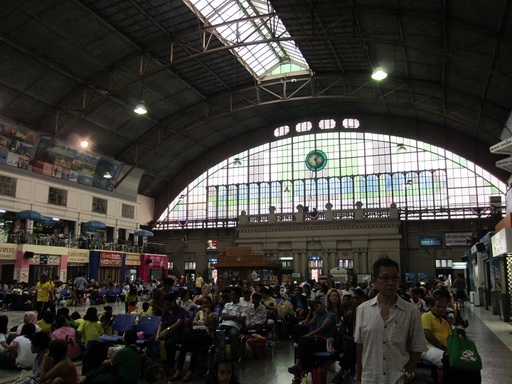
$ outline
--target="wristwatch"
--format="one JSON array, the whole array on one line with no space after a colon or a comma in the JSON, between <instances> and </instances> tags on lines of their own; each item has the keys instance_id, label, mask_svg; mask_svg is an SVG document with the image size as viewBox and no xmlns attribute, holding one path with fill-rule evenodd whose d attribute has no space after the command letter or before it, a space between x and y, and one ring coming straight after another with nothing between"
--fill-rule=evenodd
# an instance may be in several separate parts
<instances>
[{"instance_id":1,"label":"wristwatch","mask_svg":"<svg viewBox=\"0 0 512 384\"><path fill-rule=\"evenodd\" d=\"M407 370L404 374L405 378L409 381L410 381L414 378L415 374L415 372L414 371L410 372L407 372Z\"/></svg>"}]
</instances>

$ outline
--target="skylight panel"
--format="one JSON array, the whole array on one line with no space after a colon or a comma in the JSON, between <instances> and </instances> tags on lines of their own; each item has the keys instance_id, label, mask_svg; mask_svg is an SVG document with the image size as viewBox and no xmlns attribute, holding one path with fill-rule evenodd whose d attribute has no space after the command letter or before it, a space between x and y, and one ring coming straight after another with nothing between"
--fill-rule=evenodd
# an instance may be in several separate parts
<instances>
[{"instance_id":1,"label":"skylight panel","mask_svg":"<svg viewBox=\"0 0 512 384\"><path fill-rule=\"evenodd\" d=\"M232 50L244 67L256 78L261 79L268 74L283 76L290 74L285 69L293 70L294 72L309 71L309 66L293 40L263 42L268 40L291 37L281 20L276 16L270 2L262 0L183 0L186 5L207 25L215 27L214 32L227 47L234 44L240 45ZM277 66L282 68L276 71Z\"/></svg>"}]
</instances>

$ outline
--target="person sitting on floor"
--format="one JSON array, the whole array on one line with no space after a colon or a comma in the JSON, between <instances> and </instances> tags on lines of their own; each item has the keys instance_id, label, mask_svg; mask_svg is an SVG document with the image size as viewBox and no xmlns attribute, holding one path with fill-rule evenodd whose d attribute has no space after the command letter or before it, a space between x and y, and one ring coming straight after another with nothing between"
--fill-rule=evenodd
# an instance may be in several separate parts
<instances>
[{"instance_id":1,"label":"person sitting on floor","mask_svg":"<svg viewBox=\"0 0 512 384\"><path fill-rule=\"evenodd\" d=\"M4 315L0 315L0 351L2 351L8 348L9 344L7 343L8 333L8 316Z\"/></svg>"},{"instance_id":2,"label":"person sitting on floor","mask_svg":"<svg viewBox=\"0 0 512 384\"><path fill-rule=\"evenodd\" d=\"M83 318L84 322L79 325L77 338L85 348L89 342L89 341L96 340L103 334L103 330L102 326L98 323L99 319L97 313L97 309L94 307L89 307L86 312Z\"/></svg>"},{"instance_id":3,"label":"person sitting on floor","mask_svg":"<svg viewBox=\"0 0 512 384\"><path fill-rule=\"evenodd\" d=\"M449 323L444 318L446 315L446 300L440 296L431 300L429 304L429 312L425 313L421 317L428 350L422 353L421 358L427 361L439 368L443 368L443 357L447 349L447 340L451 335L451 328Z\"/></svg>"},{"instance_id":4,"label":"person sitting on floor","mask_svg":"<svg viewBox=\"0 0 512 384\"><path fill-rule=\"evenodd\" d=\"M36 329L34 324L30 323L25 323L21 331L21 335L15 338L6 350L0 352L0 367L8 369L25 369L32 368L36 355L37 354L31 352L31 343L30 339L34 334Z\"/></svg>"},{"instance_id":5,"label":"person sitting on floor","mask_svg":"<svg viewBox=\"0 0 512 384\"><path fill-rule=\"evenodd\" d=\"M21 323L16 329L14 337L22 335L21 334L22 329L24 325L25 324L30 323L35 325L35 331L38 332L41 330L40 327L37 322L37 314L33 312L29 311L24 313L22 325Z\"/></svg>"},{"instance_id":6,"label":"person sitting on floor","mask_svg":"<svg viewBox=\"0 0 512 384\"><path fill-rule=\"evenodd\" d=\"M72 360L77 359L82 355L81 347L77 339L77 332L74 328L70 326L67 320L64 316L59 316L56 320L57 329L51 334L51 340L65 340L67 344L67 357Z\"/></svg>"},{"instance_id":7,"label":"person sitting on floor","mask_svg":"<svg viewBox=\"0 0 512 384\"><path fill-rule=\"evenodd\" d=\"M75 364L66 356L67 350L67 343L63 340L53 340L48 347L48 353L43 358L40 373L40 380L44 382L46 380L52 379L51 384L78 384L78 376ZM52 366L52 368L48 370L48 366Z\"/></svg>"},{"instance_id":8,"label":"person sitting on floor","mask_svg":"<svg viewBox=\"0 0 512 384\"><path fill-rule=\"evenodd\" d=\"M31 338L31 352L36 354L33 365L32 369L32 373L31 377L35 379L40 381L40 375L41 365L43 361L44 356L48 353L48 346L50 342L50 337L47 333L43 332L36 332ZM47 370L51 369L51 365L47 366Z\"/></svg>"},{"instance_id":9,"label":"person sitting on floor","mask_svg":"<svg viewBox=\"0 0 512 384\"><path fill-rule=\"evenodd\" d=\"M43 313L42 318L42 319L37 322L39 326L41 331L50 334L51 332L51 328L55 320L55 315L52 311L47 311Z\"/></svg>"},{"instance_id":10,"label":"person sitting on floor","mask_svg":"<svg viewBox=\"0 0 512 384\"><path fill-rule=\"evenodd\" d=\"M101 366L86 373L86 375L79 378L79 383L102 384L106 383L113 384L136 384L140 378L141 372L141 355L136 345L137 335L135 330L127 330L124 335L125 346L115 353L112 359L105 360Z\"/></svg>"}]
</instances>

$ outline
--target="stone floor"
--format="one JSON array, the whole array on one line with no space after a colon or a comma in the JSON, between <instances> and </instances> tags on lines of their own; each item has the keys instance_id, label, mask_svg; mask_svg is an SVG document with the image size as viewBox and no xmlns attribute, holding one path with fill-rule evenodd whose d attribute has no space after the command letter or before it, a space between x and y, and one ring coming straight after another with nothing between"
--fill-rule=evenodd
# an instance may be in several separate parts
<instances>
[{"instance_id":1,"label":"stone floor","mask_svg":"<svg viewBox=\"0 0 512 384\"><path fill-rule=\"evenodd\" d=\"M482 307L475 307L468 303L465 309L464 317L468 319L470 324L467 330L468 337L475 341L483 360L482 383L486 384L505 383L512 383L512 324L502 322L497 315L493 315ZM286 371L293 361L293 347L290 341L281 341L271 349L269 356L264 360L246 360L241 363L239 369L239 376L243 384L261 383L270 384L278 384L291 383L292 376ZM20 377L20 372L9 371L0 369L0 384L13 382ZM4 313L9 317L9 328L21 323L24 312L10 311ZM424 368L418 368L414 382L420 384L426 383L425 378L430 371ZM328 384L339 368L336 364L331 364L328 373ZM113 304L114 313L124 313L124 303ZM199 374L192 383L205 383L204 379ZM80 307L76 309L83 315L87 307ZM98 306L98 311L102 310L101 306ZM76 308L71 308L72 312Z\"/></svg>"}]
</instances>

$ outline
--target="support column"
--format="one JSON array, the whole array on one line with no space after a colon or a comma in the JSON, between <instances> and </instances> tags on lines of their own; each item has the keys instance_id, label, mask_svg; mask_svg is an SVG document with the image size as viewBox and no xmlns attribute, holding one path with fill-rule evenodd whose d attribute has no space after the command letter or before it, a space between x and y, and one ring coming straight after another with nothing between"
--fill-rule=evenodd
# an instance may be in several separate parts
<instances>
[{"instance_id":1,"label":"support column","mask_svg":"<svg viewBox=\"0 0 512 384\"><path fill-rule=\"evenodd\" d=\"M363 267L363 272L361 273L368 273L370 272L370 268L368 264L368 250L366 249L360 249L361 258Z\"/></svg>"}]
</instances>

